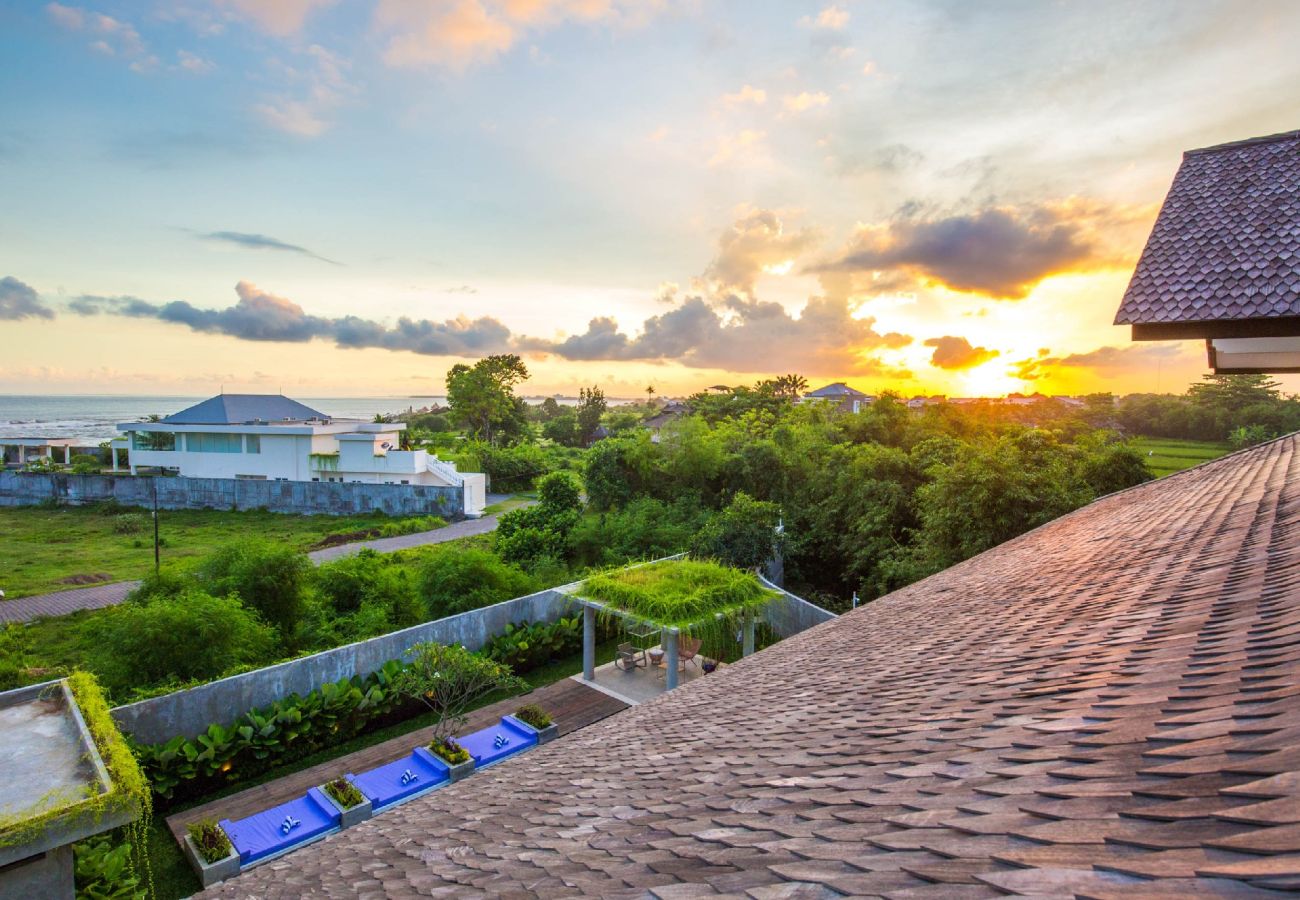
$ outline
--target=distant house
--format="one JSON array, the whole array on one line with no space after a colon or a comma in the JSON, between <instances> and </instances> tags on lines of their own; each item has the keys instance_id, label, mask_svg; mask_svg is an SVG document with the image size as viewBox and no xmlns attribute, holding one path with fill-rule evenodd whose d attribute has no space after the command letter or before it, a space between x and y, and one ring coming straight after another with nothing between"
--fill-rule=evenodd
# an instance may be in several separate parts
<instances>
[{"instance_id":1,"label":"distant house","mask_svg":"<svg viewBox=\"0 0 1300 900\"><path fill-rule=\"evenodd\" d=\"M1186 152L1115 318L1115 324L1130 324L1134 341L1205 339L1209 367L1217 373L1300 373L1300 130Z\"/></svg>"},{"instance_id":2,"label":"distant house","mask_svg":"<svg viewBox=\"0 0 1300 900\"><path fill-rule=\"evenodd\" d=\"M686 403L679 401L669 401L655 414L641 423L641 427L651 432L651 442L659 443L662 427L690 413L690 408Z\"/></svg>"},{"instance_id":3,"label":"distant house","mask_svg":"<svg viewBox=\"0 0 1300 900\"><path fill-rule=\"evenodd\" d=\"M928 396L919 395L906 401L908 408L914 410L920 410L929 406L942 404L947 402L947 398L943 395L936 395Z\"/></svg>"},{"instance_id":4,"label":"distant house","mask_svg":"<svg viewBox=\"0 0 1300 900\"><path fill-rule=\"evenodd\" d=\"M18 437L0 438L0 458L5 466L21 467L28 462L36 459L47 458L56 463L69 464L73 455L80 453L97 453L99 449L85 446L83 441L71 438Z\"/></svg>"},{"instance_id":5,"label":"distant house","mask_svg":"<svg viewBox=\"0 0 1300 900\"><path fill-rule=\"evenodd\" d=\"M874 402L876 398L859 391L841 382L837 382L809 392L804 395L803 402L821 402L833 404L838 411L853 413L857 413Z\"/></svg>"},{"instance_id":6,"label":"distant house","mask_svg":"<svg viewBox=\"0 0 1300 900\"><path fill-rule=\"evenodd\" d=\"M424 485L464 486L466 515L480 515L486 503L485 475L478 473L459 473L453 465L422 450L401 450L401 433L407 426L403 423L374 423L353 419L336 419L282 395L222 394L154 422L121 423L115 427L126 436L129 468L133 474L140 467L155 467L188 477L291 481L348 482Z\"/></svg>"}]
</instances>

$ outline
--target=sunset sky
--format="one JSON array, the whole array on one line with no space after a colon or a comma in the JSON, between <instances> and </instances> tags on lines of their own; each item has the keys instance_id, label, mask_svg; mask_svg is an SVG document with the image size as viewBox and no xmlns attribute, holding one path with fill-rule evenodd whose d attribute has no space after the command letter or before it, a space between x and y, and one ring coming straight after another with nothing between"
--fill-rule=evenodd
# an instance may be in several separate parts
<instances>
[{"instance_id":1,"label":"sunset sky","mask_svg":"<svg viewBox=\"0 0 1300 900\"><path fill-rule=\"evenodd\" d=\"M1180 391L1206 369L1200 343L1130 344L1128 330L1109 324L1184 149L1300 128L1300 2L922 2L838 0L832 4L627 0L211 0L57 3L0 1L0 393L214 393L219 388L312 396L438 394L449 365L491 353L522 352L533 374L527 393L569 392L598 383L612 396L671 395L788 372L908 395Z\"/></svg>"}]
</instances>

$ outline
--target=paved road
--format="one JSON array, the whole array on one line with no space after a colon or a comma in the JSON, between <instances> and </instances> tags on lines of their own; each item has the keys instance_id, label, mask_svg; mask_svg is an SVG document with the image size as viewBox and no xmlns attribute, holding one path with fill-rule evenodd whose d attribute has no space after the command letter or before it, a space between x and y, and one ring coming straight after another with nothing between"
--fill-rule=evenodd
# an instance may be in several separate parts
<instances>
[{"instance_id":1,"label":"paved road","mask_svg":"<svg viewBox=\"0 0 1300 900\"><path fill-rule=\"evenodd\" d=\"M63 615L82 610L97 609L121 603L140 581L122 581L26 597L0 602L0 624L27 622L38 618ZM364 548L370 548L382 553L441 543L469 536L489 533L497 527L498 515L490 515L479 518L459 521L440 529L395 537L355 542L312 552L307 555L316 564L353 554Z\"/></svg>"}]
</instances>

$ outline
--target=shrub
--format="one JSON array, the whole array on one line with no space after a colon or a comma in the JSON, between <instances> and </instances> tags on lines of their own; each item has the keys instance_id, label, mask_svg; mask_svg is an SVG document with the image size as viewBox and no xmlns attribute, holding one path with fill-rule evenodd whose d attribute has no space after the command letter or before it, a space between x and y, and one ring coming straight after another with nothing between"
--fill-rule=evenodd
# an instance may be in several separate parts
<instances>
[{"instance_id":1,"label":"shrub","mask_svg":"<svg viewBox=\"0 0 1300 900\"><path fill-rule=\"evenodd\" d=\"M485 445L476 448L484 472L489 476L492 489L500 492L523 491L532 489L537 478L552 470L554 466L552 459L543 448L531 443L524 443L506 448L496 448Z\"/></svg>"},{"instance_id":2,"label":"shrub","mask_svg":"<svg viewBox=\"0 0 1300 900\"><path fill-rule=\"evenodd\" d=\"M85 454L78 454L71 457L71 471L75 474L94 474L99 473L102 467L102 463L97 456Z\"/></svg>"},{"instance_id":3,"label":"shrub","mask_svg":"<svg viewBox=\"0 0 1300 900\"><path fill-rule=\"evenodd\" d=\"M114 843L108 835L98 835L74 844L75 868L75 885L77 897L92 900L143 900L148 895L137 873L132 869L131 846L130 842Z\"/></svg>"},{"instance_id":4,"label":"shrub","mask_svg":"<svg viewBox=\"0 0 1300 900\"><path fill-rule=\"evenodd\" d=\"M232 845L224 830L211 818L188 824L187 832L204 860L209 864L214 863L230 855L232 851Z\"/></svg>"},{"instance_id":5,"label":"shrub","mask_svg":"<svg viewBox=\"0 0 1300 900\"><path fill-rule=\"evenodd\" d=\"M471 705L484 696L499 691L515 692L528 686L513 675L508 667L486 657L473 653L458 645L445 645L434 643L421 643L410 648L407 653L410 663L393 679L393 689L402 695L425 704L438 717L432 737L446 739L463 727Z\"/></svg>"},{"instance_id":6,"label":"shrub","mask_svg":"<svg viewBox=\"0 0 1300 900\"><path fill-rule=\"evenodd\" d=\"M303 606L304 590L311 568L306 556L288 549L257 541L245 541L222 548L206 560L197 572L200 581L210 593L217 596L238 594L246 606L257 611L265 621L278 629L282 641L289 646L293 645Z\"/></svg>"},{"instance_id":7,"label":"shrub","mask_svg":"<svg viewBox=\"0 0 1300 900\"><path fill-rule=\"evenodd\" d=\"M140 585L127 596L128 602L146 603L158 597L173 597L181 595L195 586L194 579L189 575L168 567L147 574L142 580Z\"/></svg>"},{"instance_id":8,"label":"shrub","mask_svg":"<svg viewBox=\"0 0 1300 900\"><path fill-rule=\"evenodd\" d=\"M528 672L555 659L570 655L582 647L582 623L579 616L558 619L551 623L530 623L526 621L515 624L507 624L503 633L492 638L482 650L483 654L508 666L516 673Z\"/></svg>"},{"instance_id":9,"label":"shrub","mask_svg":"<svg viewBox=\"0 0 1300 900\"><path fill-rule=\"evenodd\" d=\"M570 536L571 552L579 563L596 566L617 564L629 560L652 559L671 555L688 549L695 534L708 518L708 511L690 498L682 498L670 505L650 497L638 497L621 508L597 515L589 515L582 518Z\"/></svg>"},{"instance_id":10,"label":"shrub","mask_svg":"<svg viewBox=\"0 0 1300 900\"><path fill-rule=\"evenodd\" d=\"M553 721L551 716L539 706L534 704L529 704L519 707L514 714L516 718L539 730L548 727Z\"/></svg>"},{"instance_id":11,"label":"shrub","mask_svg":"<svg viewBox=\"0 0 1300 900\"><path fill-rule=\"evenodd\" d=\"M568 510L578 511L582 509L581 486L575 477L568 472L556 471L543 476L537 483L538 494L541 508L553 513L558 513Z\"/></svg>"},{"instance_id":12,"label":"shrub","mask_svg":"<svg viewBox=\"0 0 1300 900\"><path fill-rule=\"evenodd\" d=\"M92 652L94 667L111 689L120 692L135 686L153 685L170 680L213 679L237 666L267 662L274 656L275 638L273 630L262 622L235 597L215 597L193 590L180 596L158 597L145 604L129 603L112 609L97 622L99 640Z\"/></svg>"},{"instance_id":13,"label":"shrub","mask_svg":"<svg viewBox=\"0 0 1300 900\"><path fill-rule=\"evenodd\" d=\"M363 803L365 799L359 790L349 781L343 777L338 777L324 785L324 791L344 809L349 809Z\"/></svg>"},{"instance_id":14,"label":"shrub","mask_svg":"<svg viewBox=\"0 0 1300 900\"><path fill-rule=\"evenodd\" d=\"M715 514L698 534L692 544L692 554L715 559L728 565L746 569L758 568L774 557L779 547L779 536L776 531L780 514L779 507L774 503L755 500L742 492L736 494L727 507Z\"/></svg>"},{"instance_id":15,"label":"shrub","mask_svg":"<svg viewBox=\"0 0 1300 900\"><path fill-rule=\"evenodd\" d=\"M460 745L451 736L434 738L427 746L430 751L448 763L454 765L468 761L470 757L469 752Z\"/></svg>"},{"instance_id":16,"label":"shrub","mask_svg":"<svg viewBox=\"0 0 1300 900\"><path fill-rule=\"evenodd\" d=\"M148 525L150 520L144 513L127 513L114 516L111 525L112 531L117 534L135 534L144 531Z\"/></svg>"},{"instance_id":17,"label":"shrub","mask_svg":"<svg viewBox=\"0 0 1300 900\"><path fill-rule=\"evenodd\" d=\"M467 549L439 547L432 552L422 569L420 577L420 592L426 604L426 611L428 619L438 619L530 593L535 589L533 580L517 567L508 564L489 551L471 548Z\"/></svg>"}]
</instances>

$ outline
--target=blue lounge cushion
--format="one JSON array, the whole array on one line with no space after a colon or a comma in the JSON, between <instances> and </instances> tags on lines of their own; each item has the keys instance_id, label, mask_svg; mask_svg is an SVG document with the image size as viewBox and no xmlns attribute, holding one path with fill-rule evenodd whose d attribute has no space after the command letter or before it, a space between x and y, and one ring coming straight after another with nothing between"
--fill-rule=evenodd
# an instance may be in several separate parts
<instances>
[{"instance_id":1,"label":"blue lounge cushion","mask_svg":"<svg viewBox=\"0 0 1300 900\"><path fill-rule=\"evenodd\" d=\"M220 822L239 854L241 866L248 865L312 839L338 827L340 813L317 788L311 788L306 795L264 811L236 821L224 820Z\"/></svg>"},{"instance_id":2,"label":"blue lounge cushion","mask_svg":"<svg viewBox=\"0 0 1300 900\"><path fill-rule=\"evenodd\" d=\"M424 792L449 781L448 768L426 751L419 753L425 748L418 748L407 756L358 775L349 774L348 779L371 801L374 810L378 811L399 801Z\"/></svg>"},{"instance_id":3,"label":"blue lounge cushion","mask_svg":"<svg viewBox=\"0 0 1300 900\"><path fill-rule=\"evenodd\" d=\"M475 762L475 767L480 768L501 760L537 744L537 734L510 716L504 716L500 723L470 734L462 738L457 738L458 743L471 754Z\"/></svg>"}]
</instances>

